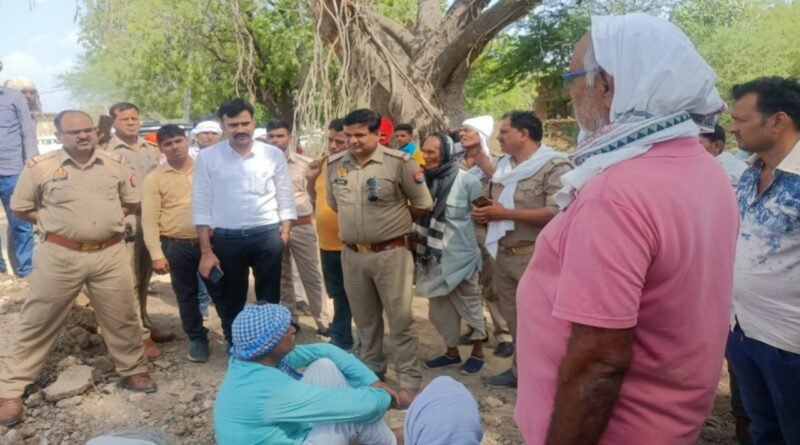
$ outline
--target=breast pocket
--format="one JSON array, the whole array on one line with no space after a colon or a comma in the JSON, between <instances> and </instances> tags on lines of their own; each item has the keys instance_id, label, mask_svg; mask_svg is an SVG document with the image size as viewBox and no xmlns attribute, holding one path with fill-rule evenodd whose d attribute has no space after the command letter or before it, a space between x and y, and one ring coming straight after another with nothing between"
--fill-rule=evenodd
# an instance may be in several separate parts
<instances>
[{"instance_id":1,"label":"breast pocket","mask_svg":"<svg viewBox=\"0 0 800 445\"><path fill-rule=\"evenodd\" d=\"M273 193L275 189L274 182L274 176L267 172L264 171L260 172L255 172L250 175L248 182L248 188L251 193L259 195L264 194L269 194Z\"/></svg>"},{"instance_id":2,"label":"breast pocket","mask_svg":"<svg viewBox=\"0 0 800 445\"><path fill-rule=\"evenodd\" d=\"M45 200L55 204L66 204L75 201L79 195L73 186L65 182L58 181L60 182L50 182L45 186L44 195ZM91 191L86 191L82 193L91 193Z\"/></svg>"},{"instance_id":3,"label":"breast pocket","mask_svg":"<svg viewBox=\"0 0 800 445\"><path fill-rule=\"evenodd\" d=\"M537 208L545 206L546 198L543 181L537 180L529 180L524 182L518 183L515 195L515 206L518 208Z\"/></svg>"},{"instance_id":4,"label":"breast pocket","mask_svg":"<svg viewBox=\"0 0 800 445\"><path fill-rule=\"evenodd\" d=\"M379 204L390 204L396 202L398 199L397 193L398 187L396 181L391 178L383 178L379 177L376 178L377 188L377 199L375 202ZM368 196L369 186L365 183L364 188L365 196Z\"/></svg>"},{"instance_id":5,"label":"breast pocket","mask_svg":"<svg viewBox=\"0 0 800 445\"><path fill-rule=\"evenodd\" d=\"M355 194L353 189L349 183L337 183L335 180L332 184L332 193L336 200L338 207L342 207L349 204L353 204L355 199ZM347 180L341 179L339 181L345 181Z\"/></svg>"}]
</instances>

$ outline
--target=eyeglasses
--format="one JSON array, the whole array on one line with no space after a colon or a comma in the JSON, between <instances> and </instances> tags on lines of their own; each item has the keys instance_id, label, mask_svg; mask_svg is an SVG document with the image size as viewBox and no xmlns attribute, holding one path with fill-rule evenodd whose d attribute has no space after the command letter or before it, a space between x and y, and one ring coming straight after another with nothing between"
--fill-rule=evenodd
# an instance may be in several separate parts
<instances>
[{"instance_id":1,"label":"eyeglasses","mask_svg":"<svg viewBox=\"0 0 800 445\"><path fill-rule=\"evenodd\" d=\"M367 200L371 202L374 202L378 200L378 194L379 188L375 177L371 177L367 179L366 183L368 190Z\"/></svg>"},{"instance_id":2,"label":"eyeglasses","mask_svg":"<svg viewBox=\"0 0 800 445\"><path fill-rule=\"evenodd\" d=\"M562 82L565 87L569 87L572 81L577 78L585 76L594 72L594 70L577 70L579 71L568 72L561 75Z\"/></svg>"}]
</instances>

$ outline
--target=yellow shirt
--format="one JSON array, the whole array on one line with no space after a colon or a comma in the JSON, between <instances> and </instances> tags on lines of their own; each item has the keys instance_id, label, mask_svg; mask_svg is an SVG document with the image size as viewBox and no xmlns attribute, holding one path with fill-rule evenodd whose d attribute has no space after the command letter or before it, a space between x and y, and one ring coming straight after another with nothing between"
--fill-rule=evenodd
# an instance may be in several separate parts
<instances>
[{"instance_id":1,"label":"yellow shirt","mask_svg":"<svg viewBox=\"0 0 800 445\"><path fill-rule=\"evenodd\" d=\"M412 159L417 162L420 166L424 166L425 164L422 151L418 146L412 156Z\"/></svg>"},{"instance_id":2,"label":"yellow shirt","mask_svg":"<svg viewBox=\"0 0 800 445\"><path fill-rule=\"evenodd\" d=\"M327 162L323 161L320 173L315 182L316 199L315 210L316 223L318 235L319 249L327 251L341 251L342 247L342 243L339 238L339 231L338 214L327 204L327 172Z\"/></svg>"},{"instance_id":3,"label":"yellow shirt","mask_svg":"<svg viewBox=\"0 0 800 445\"><path fill-rule=\"evenodd\" d=\"M191 200L194 161L190 158L186 161L193 164L188 172L181 172L171 167L168 163L162 164L146 177L143 187L142 212L142 223L145 244L153 260L165 258L161 248L160 235L180 239L196 239L198 236L193 222Z\"/></svg>"}]
</instances>

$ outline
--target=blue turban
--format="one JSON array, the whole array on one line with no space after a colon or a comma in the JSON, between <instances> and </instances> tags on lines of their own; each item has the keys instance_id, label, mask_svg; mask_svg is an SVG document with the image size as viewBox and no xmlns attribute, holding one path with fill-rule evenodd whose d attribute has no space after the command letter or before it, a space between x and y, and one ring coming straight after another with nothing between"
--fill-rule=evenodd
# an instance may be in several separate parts
<instances>
[{"instance_id":1,"label":"blue turban","mask_svg":"<svg viewBox=\"0 0 800 445\"><path fill-rule=\"evenodd\" d=\"M232 341L233 345L230 350L231 355L240 360L253 360L267 355L281 340L291 325L291 314L288 309L278 304L248 304L236 317L232 325Z\"/></svg>"}]
</instances>

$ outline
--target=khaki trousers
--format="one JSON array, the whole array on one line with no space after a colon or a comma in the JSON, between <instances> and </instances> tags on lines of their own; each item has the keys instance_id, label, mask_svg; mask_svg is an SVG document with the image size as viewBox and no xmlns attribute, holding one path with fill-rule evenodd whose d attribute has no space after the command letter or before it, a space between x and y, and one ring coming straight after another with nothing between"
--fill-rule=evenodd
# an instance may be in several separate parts
<instances>
[{"instance_id":1,"label":"khaki trousers","mask_svg":"<svg viewBox=\"0 0 800 445\"><path fill-rule=\"evenodd\" d=\"M494 289L499 305L500 310L508 323L509 329L516 346L517 322L517 310L516 301L517 287L520 280L532 258L533 254L515 255L500 247L497 254L494 281ZM512 361L512 369L516 376L516 351Z\"/></svg>"},{"instance_id":2,"label":"khaki trousers","mask_svg":"<svg viewBox=\"0 0 800 445\"><path fill-rule=\"evenodd\" d=\"M499 306L494 290L493 280L495 265L495 260L488 251L485 246L487 227L476 224L476 238L481 251L482 267L480 274L480 284L484 301L489 311L493 327L493 336L496 343L511 342L512 338L508 324Z\"/></svg>"},{"instance_id":3,"label":"khaki trousers","mask_svg":"<svg viewBox=\"0 0 800 445\"><path fill-rule=\"evenodd\" d=\"M150 338L150 330L152 325L147 313L147 307L148 289L153 272L152 267L152 260L144 242L143 232L141 224L141 216L137 215L127 217L125 222L130 223L136 235L135 241L126 243L130 258L130 266L132 271L133 283L132 290L136 302L135 307L136 313L140 320L140 325L142 333L142 337L145 341Z\"/></svg>"},{"instance_id":4,"label":"khaki trousers","mask_svg":"<svg viewBox=\"0 0 800 445\"><path fill-rule=\"evenodd\" d=\"M283 251L281 274L281 303L291 311L295 320L297 315L295 306L296 300L293 278L292 256L298 269L300 278L304 288L312 316L318 329L326 328L330 323L330 319L327 299L323 293L322 280L320 269L319 254L316 231L313 224L292 227L289 244Z\"/></svg>"},{"instance_id":5,"label":"khaki trousers","mask_svg":"<svg viewBox=\"0 0 800 445\"><path fill-rule=\"evenodd\" d=\"M45 361L65 323L71 307L83 285L87 285L88 295L110 355L120 375L124 377L148 371L144 356L140 329L130 292L132 285L128 255L122 242L103 250L87 252L74 251L53 243L45 242L38 245L34 251L32 279L29 294L23 306L10 355L0 360L0 398L21 397L27 385L33 383L40 373Z\"/></svg>"},{"instance_id":6,"label":"khaki trousers","mask_svg":"<svg viewBox=\"0 0 800 445\"><path fill-rule=\"evenodd\" d=\"M471 340L482 340L486 335L485 323L481 301L481 292L478 277L478 270L462 281L462 282L446 296L433 297L429 299L429 319L436 329L442 335L447 347L455 347L459 346L460 328L462 318L472 329Z\"/></svg>"},{"instance_id":7,"label":"khaki trousers","mask_svg":"<svg viewBox=\"0 0 800 445\"><path fill-rule=\"evenodd\" d=\"M413 323L412 304L413 292L412 285L414 264L410 250L400 247L381 252L358 253L345 246L342 251L342 263L345 288L355 322L361 335L362 347L362 359L368 367L377 373L385 372L387 366L383 348L384 324L382 313L386 312L390 331L389 338L393 348L393 354L396 371L401 388L418 389L421 381L421 368L417 357L418 347L418 337Z\"/></svg>"}]
</instances>

